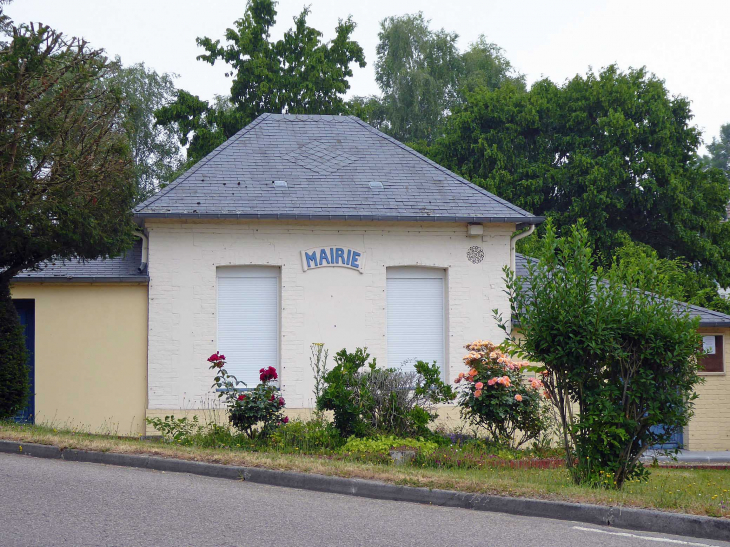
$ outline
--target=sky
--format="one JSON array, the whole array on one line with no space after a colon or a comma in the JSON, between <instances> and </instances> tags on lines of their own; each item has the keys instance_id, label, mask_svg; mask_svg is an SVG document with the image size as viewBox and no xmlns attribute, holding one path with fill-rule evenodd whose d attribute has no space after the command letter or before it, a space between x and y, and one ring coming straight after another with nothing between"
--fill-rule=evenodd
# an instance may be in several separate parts
<instances>
[{"instance_id":1,"label":"sky","mask_svg":"<svg viewBox=\"0 0 730 547\"><path fill-rule=\"evenodd\" d=\"M696 125L703 131L706 143L719 133L720 125L730 122L730 67L730 0L500 0L279 0L277 25L272 32L272 38L279 39L305 5L311 6L309 25L323 32L325 41L333 38L338 19L351 15L357 25L353 37L364 48L367 66L362 69L354 65L349 96L379 93L373 75L380 20L386 17L422 11L433 27L458 33L462 50L482 34L505 50L505 54L518 71L526 75L528 84L546 76L558 84L574 76L615 63L622 69L645 66L663 80L672 94L690 98ZM229 92L230 84L224 75L225 65L212 66L194 58L202 52L195 43L196 37L222 38L224 33L245 11L245 0L15 0L5 10L17 22L42 22L67 34L82 37L111 56L119 55L125 64L142 62L160 72L177 73L177 86L206 99Z\"/></svg>"}]
</instances>

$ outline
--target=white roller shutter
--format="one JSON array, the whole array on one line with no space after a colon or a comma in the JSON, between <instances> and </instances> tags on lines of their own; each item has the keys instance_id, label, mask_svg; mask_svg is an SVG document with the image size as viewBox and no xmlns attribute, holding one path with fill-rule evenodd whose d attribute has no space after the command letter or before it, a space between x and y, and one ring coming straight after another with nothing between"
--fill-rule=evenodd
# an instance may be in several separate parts
<instances>
[{"instance_id":1,"label":"white roller shutter","mask_svg":"<svg viewBox=\"0 0 730 547\"><path fill-rule=\"evenodd\" d=\"M264 367L273 366L279 371L278 355L279 339L279 269L262 267L232 267L218 269L218 350L226 356L228 372L247 384L250 389L259 383L259 370Z\"/></svg>"},{"instance_id":2,"label":"white roller shutter","mask_svg":"<svg viewBox=\"0 0 730 547\"><path fill-rule=\"evenodd\" d=\"M430 363L434 361L443 369L445 360L444 341L445 336L444 303L444 271L439 269L413 268L387 268L387 332L388 366L398 368L407 360L404 370L412 370L416 360L422 360Z\"/></svg>"}]
</instances>

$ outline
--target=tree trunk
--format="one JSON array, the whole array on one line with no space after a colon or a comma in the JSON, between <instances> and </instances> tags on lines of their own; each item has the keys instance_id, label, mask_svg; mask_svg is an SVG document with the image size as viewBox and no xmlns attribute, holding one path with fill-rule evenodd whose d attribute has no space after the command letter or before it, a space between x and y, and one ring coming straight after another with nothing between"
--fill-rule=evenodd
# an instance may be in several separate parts
<instances>
[{"instance_id":1,"label":"tree trunk","mask_svg":"<svg viewBox=\"0 0 730 547\"><path fill-rule=\"evenodd\" d=\"M0 419L12 417L26 405L29 394L29 376L27 364L27 355L23 328L20 324L19 317L11 298L9 278L5 276L0 276Z\"/></svg>"}]
</instances>

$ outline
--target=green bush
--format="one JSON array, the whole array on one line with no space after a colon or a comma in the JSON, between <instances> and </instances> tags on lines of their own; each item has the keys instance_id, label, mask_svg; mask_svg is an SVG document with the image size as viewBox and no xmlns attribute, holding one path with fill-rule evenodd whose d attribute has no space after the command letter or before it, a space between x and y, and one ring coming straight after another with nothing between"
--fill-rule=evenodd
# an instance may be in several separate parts
<instances>
[{"instance_id":1,"label":"green bush","mask_svg":"<svg viewBox=\"0 0 730 547\"><path fill-rule=\"evenodd\" d=\"M528 364L516 362L502 352L500 348L488 341L478 340L465 346L469 352L464 359L468 372L459 374L455 381L460 384L459 395L459 403L462 418L469 423L486 430L492 442L515 448L538 438L548 425L547 418L547 410L544 400L541 381L534 378L525 381L523 377L523 368Z\"/></svg>"},{"instance_id":2,"label":"green bush","mask_svg":"<svg viewBox=\"0 0 730 547\"><path fill-rule=\"evenodd\" d=\"M334 425L343 437L355 436L365 437L377 432L402 436L421 436L430 434L427 425L438 416L433 409L435 404L453 400L455 395L451 387L441 380L441 372L438 365L417 361L414 372L392 369L377 369L375 359L368 362L370 356L365 349L357 348L353 354L344 349L335 355L335 367L324 376L324 388L317 400L317 410L331 410L334 414Z\"/></svg>"},{"instance_id":3,"label":"green bush","mask_svg":"<svg viewBox=\"0 0 730 547\"><path fill-rule=\"evenodd\" d=\"M20 324L17 312L11 298L8 284L0 280L0 419L10 418L25 407L29 394L29 379L27 363L27 355L23 328Z\"/></svg>"},{"instance_id":4,"label":"green bush","mask_svg":"<svg viewBox=\"0 0 730 547\"><path fill-rule=\"evenodd\" d=\"M667 442L673 433L686 426L692 414L695 387L701 380L698 374L698 359L702 354L702 340L697 331L699 318L693 319L666 295L671 294L668 279L649 262L635 261L628 266L618 264L608 271L596 267L587 232L582 225L575 227L561 240L549 224L540 261L528 261L526 278L517 277L506 267L505 274L513 318L518 321L522 337L511 341L510 352L544 365L543 383L560 419L566 458L575 482L605 483L605 473L613 477L612 485L620 488L627 479L646 477L640 458L650 446Z\"/></svg>"}]
</instances>

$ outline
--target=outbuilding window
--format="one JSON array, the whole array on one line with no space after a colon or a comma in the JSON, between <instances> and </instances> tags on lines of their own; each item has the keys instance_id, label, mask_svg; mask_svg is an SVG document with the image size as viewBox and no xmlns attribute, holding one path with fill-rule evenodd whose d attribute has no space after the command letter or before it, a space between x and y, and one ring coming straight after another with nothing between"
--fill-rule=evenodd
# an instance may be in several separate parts
<instances>
[{"instance_id":1,"label":"outbuilding window","mask_svg":"<svg viewBox=\"0 0 730 547\"><path fill-rule=\"evenodd\" d=\"M259 382L259 369L271 366L279 369L279 268L275 267L243 266L237 267L219 267L217 271L217 348L227 359L227 371L239 380L246 383L248 388L254 388Z\"/></svg>"},{"instance_id":2,"label":"outbuilding window","mask_svg":"<svg viewBox=\"0 0 730 547\"><path fill-rule=\"evenodd\" d=\"M445 371L445 270L433 268L407 267L387 268L386 302L387 308L387 365L396 368L402 366L404 370L414 370L415 361L435 362Z\"/></svg>"},{"instance_id":3,"label":"outbuilding window","mask_svg":"<svg viewBox=\"0 0 730 547\"><path fill-rule=\"evenodd\" d=\"M723 339L723 335L703 335L703 346L706 353L700 360L700 364L701 372L713 373L724 372L724 360Z\"/></svg>"}]
</instances>

